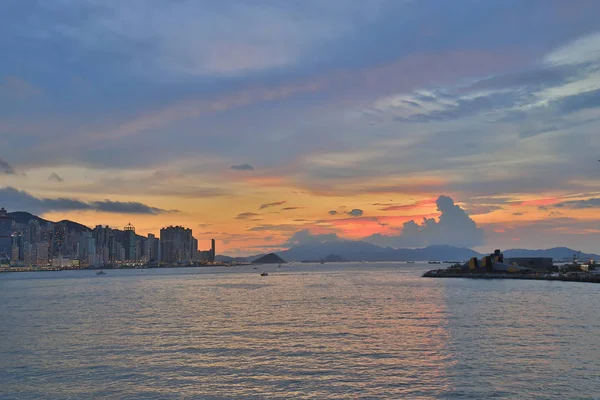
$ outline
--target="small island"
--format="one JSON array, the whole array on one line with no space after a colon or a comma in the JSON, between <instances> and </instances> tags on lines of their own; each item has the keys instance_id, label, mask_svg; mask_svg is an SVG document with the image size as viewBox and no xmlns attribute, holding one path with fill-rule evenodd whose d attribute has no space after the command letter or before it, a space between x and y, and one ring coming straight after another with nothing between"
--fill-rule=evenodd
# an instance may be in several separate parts
<instances>
[{"instance_id":1,"label":"small island","mask_svg":"<svg viewBox=\"0 0 600 400\"><path fill-rule=\"evenodd\" d=\"M252 264L282 264L286 263L283 259L276 254L274 253L269 253L253 261Z\"/></svg>"},{"instance_id":2,"label":"small island","mask_svg":"<svg viewBox=\"0 0 600 400\"><path fill-rule=\"evenodd\" d=\"M445 278L497 279L553 280L600 283L600 266L593 261L581 263L574 257L573 262L558 266L554 265L552 258L538 257L525 257L505 259L499 249L480 260L474 257L463 264L457 263L445 269L429 270L422 277Z\"/></svg>"}]
</instances>

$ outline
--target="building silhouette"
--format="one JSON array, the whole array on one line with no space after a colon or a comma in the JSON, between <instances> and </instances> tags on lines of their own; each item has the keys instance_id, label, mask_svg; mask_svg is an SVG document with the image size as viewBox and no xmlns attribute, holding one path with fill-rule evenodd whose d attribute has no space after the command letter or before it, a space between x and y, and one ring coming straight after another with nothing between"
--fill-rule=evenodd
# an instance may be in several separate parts
<instances>
[{"instance_id":1,"label":"building silhouette","mask_svg":"<svg viewBox=\"0 0 600 400\"><path fill-rule=\"evenodd\" d=\"M13 226L13 222L12 218L8 214L3 206L0 210L0 259L11 259L12 253L12 242Z\"/></svg>"},{"instance_id":2,"label":"building silhouette","mask_svg":"<svg viewBox=\"0 0 600 400\"><path fill-rule=\"evenodd\" d=\"M136 253L137 243L135 231L135 227L130 223L124 227L124 236L123 245L125 252L124 256L126 261L137 261L137 251Z\"/></svg>"}]
</instances>

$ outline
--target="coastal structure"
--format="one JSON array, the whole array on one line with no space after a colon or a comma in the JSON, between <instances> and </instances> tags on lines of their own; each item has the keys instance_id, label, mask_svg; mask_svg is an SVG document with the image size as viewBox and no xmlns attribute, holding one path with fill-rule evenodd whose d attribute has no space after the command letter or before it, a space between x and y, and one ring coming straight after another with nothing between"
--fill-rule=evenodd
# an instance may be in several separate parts
<instances>
[{"instance_id":1,"label":"coastal structure","mask_svg":"<svg viewBox=\"0 0 600 400\"><path fill-rule=\"evenodd\" d=\"M574 263L559 267L553 265L552 259L541 257L515 258L505 260L500 250L495 250L495 252L481 259L473 258L463 264L457 263L445 269L432 270L425 273L423 277L452 278L501 279L523 279L589 282L600 283L600 271L596 270L594 263L582 264Z\"/></svg>"}]
</instances>

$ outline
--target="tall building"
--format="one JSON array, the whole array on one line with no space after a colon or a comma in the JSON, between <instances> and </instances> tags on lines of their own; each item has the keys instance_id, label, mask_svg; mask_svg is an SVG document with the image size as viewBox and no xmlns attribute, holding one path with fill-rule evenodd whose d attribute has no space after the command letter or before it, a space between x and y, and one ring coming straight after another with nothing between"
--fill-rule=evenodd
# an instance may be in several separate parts
<instances>
[{"instance_id":1,"label":"tall building","mask_svg":"<svg viewBox=\"0 0 600 400\"><path fill-rule=\"evenodd\" d=\"M97 266L99 263L99 258L96 253L96 242L92 232L84 232L81 239L79 259L83 264L90 266Z\"/></svg>"},{"instance_id":2,"label":"tall building","mask_svg":"<svg viewBox=\"0 0 600 400\"><path fill-rule=\"evenodd\" d=\"M29 226L29 243L33 243L32 244L36 243L40 241L41 233L41 229L39 221L34 219L31 219L28 224Z\"/></svg>"},{"instance_id":3,"label":"tall building","mask_svg":"<svg viewBox=\"0 0 600 400\"><path fill-rule=\"evenodd\" d=\"M125 250L125 261L136 261L137 259L136 249L137 245L136 241L137 241L135 232L135 228L129 223L124 229L124 237L123 246Z\"/></svg>"},{"instance_id":4,"label":"tall building","mask_svg":"<svg viewBox=\"0 0 600 400\"><path fill-rule=\"evenodd\" d=\"M58 256L66 253L67 231L67 227L65 223L59 223L54 226L52 233L52 247L51 256L54 257L58 257Z\"/></svg>"},{"instance_id":5,"label":"tall building","mask_svg":"<svg viewBox=\"0 0 600 400\"><path fill-rule=\"evenodd\" d=\"M215 262L216 250L215 239L211 239L211 248L209 261L211 262Z\"/></svg>"},{"instance_id":6,"label":"tall building","mask_svg":"<svg viewBox=\"0 0 600 400\"><path fill-rule=\"evenodd\" d=\"M171 226L166 228L162 228L160 232L161 261L166 262L188 261L193 259L193 243L194 239L191 229L178 226Z\"/></svg>"},{"instance_id":7,"label":"tall building","mask_svg":"<svg viewBox=\"0 0 600 400\"><path fill-rule=\"evenodd\" d=\"M159 255L159 241L154 234L148 234L147 238L144 242L144 255L147 261L155 261L160 260Z\"/></svg>"},{"instance_id":8,"label":"tall building","mask_svg":"<svg viewBox=\"0 0 600 400\"><path fill-rule=\"evenodd\" d=\"M42 241L35 244L35 265L42 266L46 266L48 265L49 257L49 243L44 241Z\"/></svg>"},{"instance_id":9,"label":"tall building","mask_svg":"<svg viewBox=\"0 0 600 400\"><path fill-rule=\"evenodd\" d=\"M12 244L13 222L12 218L8 214L3 206L0 210L0 259L10 259L12 254Z\"/></svg>"}]
</instances>

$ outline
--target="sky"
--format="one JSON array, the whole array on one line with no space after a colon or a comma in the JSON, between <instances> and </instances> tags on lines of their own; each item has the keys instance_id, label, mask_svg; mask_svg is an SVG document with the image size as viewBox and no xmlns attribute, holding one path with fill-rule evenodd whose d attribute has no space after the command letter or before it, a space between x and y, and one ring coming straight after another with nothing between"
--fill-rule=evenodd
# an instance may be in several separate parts
<instances>
[{"instance_id":1,"label":"sky","mask_svg":"<svg viewBox=\"0 0 600 400\"><path fill-rule=\"evenodd\" d=\"M158 233L161 227L178 224L191 228L204 249L214 237L220 254L245 255L327 240L362 240L389 247L420 247L431 244L450 244L483 250L567 246L588 252L600 251L600 22L600 2L593 0L369 0L258 0L250 2L231 0L3 0L0 15L0 207L31 212L51 220L72 219L92 227L98 224L121 228L131 221L139 234Z\"/></svg>"}]
</instances>

